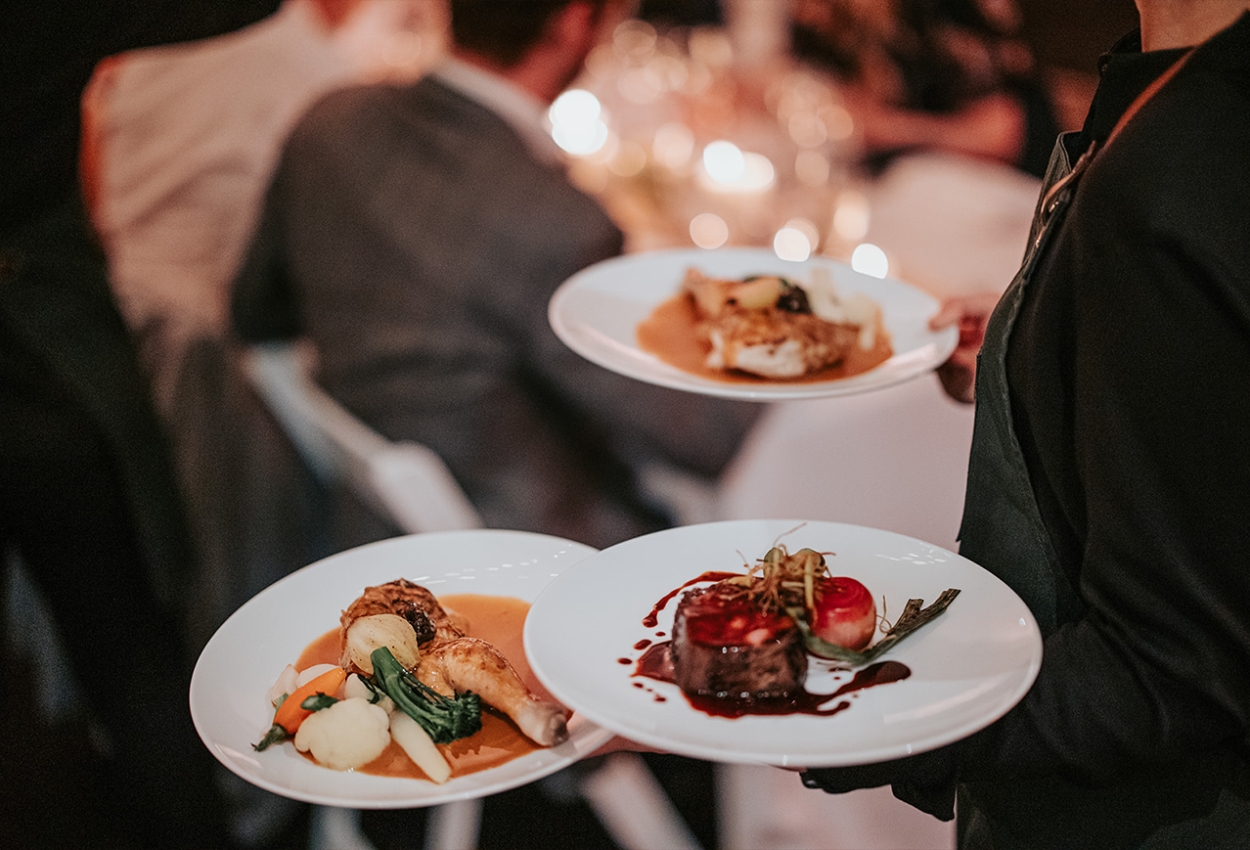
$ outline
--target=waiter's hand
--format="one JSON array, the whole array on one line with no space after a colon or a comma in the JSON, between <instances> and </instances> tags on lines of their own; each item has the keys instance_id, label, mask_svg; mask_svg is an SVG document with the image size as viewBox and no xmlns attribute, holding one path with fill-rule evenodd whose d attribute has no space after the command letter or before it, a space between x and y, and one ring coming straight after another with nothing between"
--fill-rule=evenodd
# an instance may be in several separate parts
<instances>
[{"instance_id":1,"label":"waiter's hand","mask_svg":"<svg viewBox=\"0 0 1250 850\"><path fill-rule=\"evenodd\" d=\"M977 356L980 350L989 318L1000 297L998 292L986 292L947 300L929 322L930 329L938 330L954 325L959 328L959 338L956 348L950 357L937 371L944 389L952 398L964 403L973 403L975 396L975 381Z\"/></svg>"},{"instance_id":2,"label":"waiter's hand","mask_svg":"<svg viewBox=\"0 0 1250 850\"><path fill-rule=\"evenodd\" d=\"M809 769L802 772L801 777L804 785L809 788L824 790L828 793L845 793L855 790L891 785L895 797L940 820L949 821L954 818L957 749L955 745L893 761L854 767Z\"/></svg>"}]
</instances>

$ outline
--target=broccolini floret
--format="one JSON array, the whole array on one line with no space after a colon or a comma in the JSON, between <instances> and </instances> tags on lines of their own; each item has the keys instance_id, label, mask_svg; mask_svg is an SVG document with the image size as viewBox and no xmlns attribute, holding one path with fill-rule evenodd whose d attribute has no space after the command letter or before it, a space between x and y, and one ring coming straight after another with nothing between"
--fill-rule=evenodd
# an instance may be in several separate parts
<instances>
[{"instance_id":1,"label":"broccolini floret","mask_svg":"<svg viewBox=\"0 0 1250 850\"><path fill-rule=\"evenodd\" d=\"M369 655L374 669L373 681L396 703L397 707L419 724L436 744L445 744L472 735L481 728L481 697L471 692L464 692L451 697L442 695L420 682L398 662L387 647L381 645Z\"/></svg>"}]
</instances>

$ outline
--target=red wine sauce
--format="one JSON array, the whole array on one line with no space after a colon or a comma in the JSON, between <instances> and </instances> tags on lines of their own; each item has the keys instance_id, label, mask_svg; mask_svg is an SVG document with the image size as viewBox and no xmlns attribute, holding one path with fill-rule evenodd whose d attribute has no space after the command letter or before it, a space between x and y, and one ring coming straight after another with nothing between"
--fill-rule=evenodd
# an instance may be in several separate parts
<instances>
[{"instance_id":1,"label":"red wine sauce","mask_svg":"<svg viewBox=\"0 0 1250 850\"><path fill-rule=\"evenodd\" d=\"M716 582L727 578L742 577L743 573L716 571L708 571L693 579L686 582L667 594L655 604L647 616L643 618L642 623L646 628L654 628L658 623L658 615L675 596L689 586L703 582Z\"/></svg>"},{"instance_id":2,"label":"red wine sauce","mask_svg":"<svg viewBox=\"0 0 1250 850\"><path fill-rule=\"evenodd\" d=\"M840 688L831 695L830 699L867 688L898 681L908 678L912 673L906 665L896 661L887 660L875 663L863 668L856 672L852 680Z\"/></svg>"},{"instance_id":3,"label":"red wine sauce","mask_svg":"<svg viewBox=\"0 0 1250 850\"><path fill-rule=\"evenodd\" d=\"M693 707L709 715L732 718L750 715L781 715L800 714L820 716L830 716L850 707L850 702L844 699L830 705L839 697L872 687L909 678L911 671L906 665L895 661L883 661L868 666L856 672L852 680L831 694L813 694L804 690L785 698L750 700L728 699L684 693L685 697ZM675 683L675 673L671 653L671 642L665 641L648 646L637 661L633 675L668 683Z\"/></svg>"}]
</instances>

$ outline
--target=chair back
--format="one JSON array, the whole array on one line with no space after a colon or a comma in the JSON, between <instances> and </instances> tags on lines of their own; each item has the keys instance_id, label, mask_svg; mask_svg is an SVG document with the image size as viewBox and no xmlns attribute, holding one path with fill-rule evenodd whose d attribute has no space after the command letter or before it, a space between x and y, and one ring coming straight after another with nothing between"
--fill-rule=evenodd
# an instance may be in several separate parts
<instances>
[{"instance_id":1,"label":"chair back","mask_svg":"<svg viewBox=\"0 0 1250 850\"><path fill-rule=\"evenodd\" d=\"M310 350L299 343L283 343L253 345L244 355L243 368L248 379L311 470L323 481L344 484L379 514L394 521L401 530L411 533L479 528L483 521L442 459L426 446L408 441L390 441L360 420L312 381Z\"/></svg>"}]
</instances>

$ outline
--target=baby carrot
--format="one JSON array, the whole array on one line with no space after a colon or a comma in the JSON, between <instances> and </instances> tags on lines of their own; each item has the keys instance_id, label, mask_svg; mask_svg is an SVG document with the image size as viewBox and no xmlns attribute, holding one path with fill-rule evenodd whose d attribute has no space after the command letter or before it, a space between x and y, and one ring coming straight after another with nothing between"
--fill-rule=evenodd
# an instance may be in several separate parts
<instances>
[{"instance_id":1,"label":"baby carrot","mask_svg":"<svg viewBox=\"0 0 1250 850\"><path fill-rule=\"evenodd\" d=\"M302 708L302 704L308 697L318 694L332 695L343 685L347 673L342 667L336 667L315 677L295 690L279 707L275 713L274 724L282 726L288 735L293 735L305 718L312 714L312 710Z\"/></svg>"},{"instance_id":2,"label":"baby carrot","mask_svg":"<svg viewBox=\"0 0 1250 850\"><path fill-rule=\"evenodd\" d=\"M283 701L275 713L273 725L264 739L253 747L258 751L263 750L271 744L293 735L305 719L312 714L314 710L302 708L302 704L307 698L320 694L330 695L336 692L346 679L346 670L340 667L335 667L300 686Z\"/></svg>"}]
</instances>

